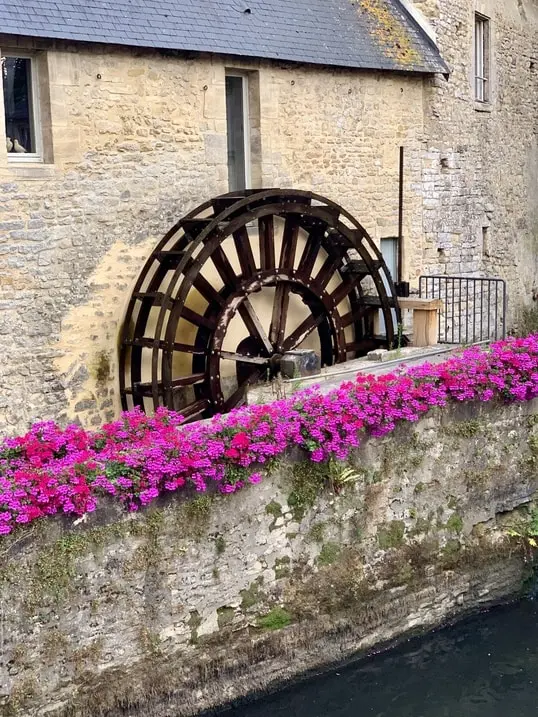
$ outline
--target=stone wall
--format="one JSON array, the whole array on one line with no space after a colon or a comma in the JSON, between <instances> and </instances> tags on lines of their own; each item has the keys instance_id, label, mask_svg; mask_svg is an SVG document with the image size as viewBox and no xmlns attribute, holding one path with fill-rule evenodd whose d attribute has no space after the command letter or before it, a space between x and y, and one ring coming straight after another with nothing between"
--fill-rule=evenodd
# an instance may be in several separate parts
<instances>
[{"instance_id":1,"label":"stone wall","mask_svg":"<svg viewBox=\"0 0 538 717\"><path fill-rule=\"evenodd\" d=\"M423 268L432 273L462 274L477 272L506 279L509 284L509 324L513 322L522 304L530 305L536 288L538 245L538 212L536 202L538 194L538 64L535 59L538 42L538 5L535 0L414 0L435 28L438 45L451 70L450 80L435 77L425 94L425 146L423 170L423 229L424 243ZM485 105L474 101L473 46L475 11L491 18L491 102Z\"/></svg>"},{"instance_id":2,"label":"stone wall","mask_svg":"<svg viewBox=\"0 0 538 717\"><path fill-rule=\"evenodd\" d=\"M368 440L354 456L355 477L341 484L342 473L290 457L260 483L230 497L194 496L184 503L174 499L135 515L118 514L110 506L73 525L51 520L27 528L1 542L0 714L12 717L121 715L183 717L257 690L272 688L308 669L318 669L414 631L430 628L517 593L530 572L522 542L508 539L506 527L525 520L537 490L538 402L509 406L451 406L382 439Z\"/></svg>"}]
</instances>

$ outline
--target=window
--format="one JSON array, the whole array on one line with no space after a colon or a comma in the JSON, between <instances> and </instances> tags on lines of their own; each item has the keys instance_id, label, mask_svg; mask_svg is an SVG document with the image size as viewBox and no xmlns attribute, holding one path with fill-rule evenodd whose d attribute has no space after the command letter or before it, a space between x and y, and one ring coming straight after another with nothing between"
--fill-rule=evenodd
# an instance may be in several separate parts
<instances>
[{"instance_id":1,"label":"window","mask_svg":"<svg viewBox=\"0 0 538 717\"><path fill-rule=\"evenodd\" d=\"M9 56L2 57L2 70L6 139L6 144L9 160L22 161L41 159L41 138L39 132L38 99L37 82L34 59L28 56Z\"/></svg>"},{"instance_id":2,"label":"window","mask_svg":"<svg viewBox=\"0 0 538 717\"><path fill-rule=\"evenodd\" d=\"M250 185L249 117L248 90L248 76L239 74L226 74L226 98L227 134L229 189L233 191L244 189Z\"/></svg>"},{"instance_id":3,"label":"window","mask_svg":"<svg viewBox=\"0 0 538 717\"><path fill-rule=\"evenodd\" d=\"M475 14L475 60L474 64L475 68L475 99L479 102L488 103L490 99L490 22L488 18L479 14Z\"/></svg>"}]
</instances>

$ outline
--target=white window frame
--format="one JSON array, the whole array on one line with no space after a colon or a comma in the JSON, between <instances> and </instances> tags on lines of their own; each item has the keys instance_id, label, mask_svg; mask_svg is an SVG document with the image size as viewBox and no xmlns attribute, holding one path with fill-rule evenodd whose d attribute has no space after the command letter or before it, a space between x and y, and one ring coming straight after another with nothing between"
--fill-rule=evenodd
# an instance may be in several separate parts
<instances>
[{"instance_id":1,"label":"white window frame","mask_svg":"<svg viewBox=\"0 0 538 717\"><path fill-rule=\"evenodd\" d=\"M6 58L17 58L30 60L30 73L31 85L30 89L31 93L30 104L31 120L33 124L33 131L36 151L32 153L19 154L6 151L8 162L19 163L43 162L43 139L41 121L39 84L38 77L38 63L35 55L14 50L5 49L1 53L2 61Z\"/></svg>"},{"instance_id":2,"label":"white window frame","mask_svg":"<svg viewBox=\"0 0 538 717\"><path fill-rule=\"evenodd\" d=\"M491 99L491 29L490 18L480 13L476 12L474 16L474 97L475 101L484 104L488 104Z\"/></svg>"},{"instance_id":3,"label":"white window frame","mask_svg":"<svg viewBox=\"0 0 538 717\"><path fill-rule=\"evenodd\" d=\"M239 71L230 70L226 70L225 77L236 77L241 78L242 82L243 106L243 121L245 172L245 180L246 188L251 188L251 168L250 127L249 89L249 80L248 73Z\"/></svg>"}]
</instances>

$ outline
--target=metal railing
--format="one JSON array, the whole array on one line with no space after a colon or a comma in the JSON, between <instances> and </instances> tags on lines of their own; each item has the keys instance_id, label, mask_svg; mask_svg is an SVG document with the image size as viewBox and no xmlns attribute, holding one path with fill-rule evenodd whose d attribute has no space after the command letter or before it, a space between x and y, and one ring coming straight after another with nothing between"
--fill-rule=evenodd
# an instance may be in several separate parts
<instances>
[{"instance_id":1,"label":"metal railing","mask_svg":"<svg viewBox=\"0 0 538 717\"><path fill-rule=\"evenodd\" d=\"M421 298L432 298L441 299L444 305L439 317L439 326L438 339L439 343L454 344L470 344L505 338L506 334L507 293L505 281L499 278L434 275L424 275L419 278L419 294Z\"/></svg>"}]
</instances>

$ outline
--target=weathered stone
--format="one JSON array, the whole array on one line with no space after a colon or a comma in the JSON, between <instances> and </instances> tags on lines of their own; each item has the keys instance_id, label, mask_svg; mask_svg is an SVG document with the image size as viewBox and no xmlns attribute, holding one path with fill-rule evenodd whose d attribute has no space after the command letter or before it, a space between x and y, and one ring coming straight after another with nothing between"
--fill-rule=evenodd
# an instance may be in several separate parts
<instances>
[{"instance_id":1,"label":"weathered stone","mask_svg":"<svg viewBox=\"0 0 538 717\"><path fill-rule=\"evenodd\" d=\"M298 350L287 352L282 356L280 363L280 368L282 375L286 378L293 378L312 375L318 373L321 368L321 363L319 354L312 350L304 349L298 349Z\"/></svg>"},{"instance_id":2,"label":"weathered stone","mask_svg":"<svg viewBox=\"0 0 538 717\"><path fill-rule=\"evenodd\" d=\"M0 586L4 672L1 680L0 709L15 717L120 716L128 703L130 717L185 717L256 690L270 687L310 669L317 669L413 631L424 630L517 593L528 571L523 543L508 539L507 528L525 519L525 508L537 498L538 400L528 404L453 406L434 412L415 425L403 425L383 439L368 439L352 456L355 474L339 484L335 467L320 466L284 461L278 473L232 496L201 496L183 502L176 496L132 515L123 512L118 502L101 501L97 512L69 524L66 519L48 519L2 539Z\"/></svg>"}]
</instances>

